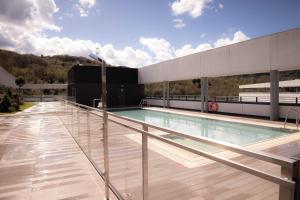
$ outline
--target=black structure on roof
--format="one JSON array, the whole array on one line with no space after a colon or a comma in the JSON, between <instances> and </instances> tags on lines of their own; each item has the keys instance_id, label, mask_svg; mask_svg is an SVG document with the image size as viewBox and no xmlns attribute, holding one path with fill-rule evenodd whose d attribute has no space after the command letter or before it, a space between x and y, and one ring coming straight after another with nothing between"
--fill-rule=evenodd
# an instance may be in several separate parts
<instances>
[{"instance_id":1,"label":"black structure on roof","mask_svg":"<svg viewBox=\"0 0 300 200\"><path fill-rule=\"evenodd\" d=\"M108 107L116 107L133 106L137 106L140 102L143 97L144 89L144 85L138 83L138 70L133 68L123 67L107 67L107 103ZM77 103L84 104L84 105L93 106L93 99L101 99L101 66L93 66L75 65L69 70L68 77L68 96L73 96Z\"/></svg>"}]
</instances>

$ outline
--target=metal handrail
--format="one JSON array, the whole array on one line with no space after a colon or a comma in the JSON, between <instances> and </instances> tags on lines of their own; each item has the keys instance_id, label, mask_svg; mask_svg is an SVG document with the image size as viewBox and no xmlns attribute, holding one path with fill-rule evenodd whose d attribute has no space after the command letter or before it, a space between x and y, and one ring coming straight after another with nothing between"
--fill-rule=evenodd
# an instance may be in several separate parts
<instances>
[{"instance_id":1,"label":"metal handrail","mask_svg":"<svg viewBox=\"0 0 300 200\"><path fill-rule=\"evenodd\" d=\"M238 153L246 155L251 157L260 159L275 164L277 164L283 167L292 168L294 164L296 161L293 159L288 158L272 154L265 152L252 150L248 150L244 148L242 148L236 145L231 144L200 136L194 137L196 136L188 135L186 134L181 132L166 128L158 126L138 120L122 116L109 112L108 111L108 115L111 116L136 123L141 125L145 125L152 128L168 133L174 134L174 135L187 138L198 142L202 142L211 145Z\"/></svg>"},{"instance_id":2,"label":"metal handrail","mask_svg":"<svg viewBox=\"0 0 300 200\"><path fill-rule=\"evenodd\" d=\"M280 200L292 200L297 192L298 182L296 186L295 177L295 172L299 170L298 168L299 162L296 160L262 152L248 150L240 147L225 143L206 138L189 136L185 134L172 130L160 127L145 123L140 121L117 115L109 112L107 120L120 125L124 127L135 131L142 134L143 164L143 195L145 200L147 199L148 189L148 169L147 165L148 161L147 137L153 138L176 147L221 163L231 167L261 178L280 185L280 190L279 195ZM242 154L266 161L272 163L280 165L283 173L287 173L287 177L276 176L247 166L219 156L186 146L178 143L169 139L158 136L148 132L148 127L150 127L167 132L175 134L206 143ZM65 101L66 102L72 104L77 107L82 108L87 108L98 112L91 112L103 118L104 116L100 114L99 109L96 109L73 102ZM137 123L143 125L143 130L141 130L125 123L117 120L117 118Z\"/></svg>"},{"instance_id":3,"label":"metal handrail","mask_svg":"<svg viewBox=\"0 0 300 200\"><path fill-rule=\"evenodd\" d=\"M139 107L143 107L143 106L145 102L148 103L143 99L142 98L138 106Z\"/></svg>"},{"instance_id":4,"label":"metal handrail","mask_svg":"<svg viewBox=\"0 0 300 200\"><path fill-rule=\"evenodd\" d=\"M158 126L138 120L118 115L111 112L108 112L108 116L111 116L125 120L136 123L141 125L145 125L152 128L169 133L182 137L184 137L198 142L202 142L208 144L238 153L246 155L251 157L258 158L265 161L280 165L280 166L285 167L291 168L296 161L293 159L288 158L268 153L260 151L250 150L245 149L235 145L224 142L222 142L212 139L200 136L194 137L196 136L188 135L186 134L181 132L166 128ZM94 108L84 105L73 102L67 102L83 108L86 108L99 112L99 109Z\"/></svg>"},{"instance_id":5,"label":"metal handrail","mask_svg":"<svg viewBox=\"0 0 300 200\"><path fill-rule=\"evenodd\" d=\"M232 167L239 170L249 173L253 175L281 185L292 189L295 187L295 182L284 178L275 176L271 174L255 169L239 163L237 162L232 161L228 159L225 159L219 156L196 149L173 141L169 139L164 138L160 136L155 135L149 132L141 130L125 124L112 119L107 119L110 121L127 128L140 133L145 134L150 137L166 143L171 145L185 150L190 152L210 159Z\"/></svg>"},{"instance_id":6,"label":"metal handrail","mask_svg":"<svg viewBox=\"0 0 300 200\"><path fill-rule=\"evenodd\" d=\"M93 106L95 109L96 105L96 101L99 101L100 103L101 99L97 98L95 99L93 99Z\"/></svg>"},{"instance_id":7,"label":"metal handrail","mask_svg":"<svg viewBox=\"0 0 300 200\"><path fill-rule=\"evenodd\" d=\"M296 113L296 127L298 131L299 122L298 113L298 111L297 110L291 107L290 107L287 113L284 124L284 129L286 126L287 120L290 112L293 111Z\"/></svg>"},{"instance_id":8,"label":"metal handrail","mask_svg":"<svg viewBox=\"0 0 300 200\"><path fill-rule=\"evenodd\" d=\"M209 98L210 100L224 102L251 102L262 103L266 103L270 102L270 97L262 96L217 96L213 98ZM190 101L200 100L200 95L170 95L169 98L169 100L188 100L186 101L192 100ZM299 103L299 99L300 97L279 97L279 101L280 103L289 104L294 104L298 105ZM163 99L163 96L156 95L158 96L150 96L144 97L147 99Z\"/></svg>"}]
</instances>

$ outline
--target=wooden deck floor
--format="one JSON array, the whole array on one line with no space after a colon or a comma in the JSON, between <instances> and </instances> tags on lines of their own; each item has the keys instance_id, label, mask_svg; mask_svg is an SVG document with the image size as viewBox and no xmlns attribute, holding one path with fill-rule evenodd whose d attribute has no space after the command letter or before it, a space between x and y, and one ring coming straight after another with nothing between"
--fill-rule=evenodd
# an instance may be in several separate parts
<instances>
[{"instance_id":1,"label":"wooden deck floor","mask_svg":"<svg viewBox=\"0 0 300 200\"><path fill-rule=\"evenodd\" d=\"M103 159L101 119L82 110L69 109L65 110L57 103L45 103L33 108L30 112L44 112L60 110L67 111L64 115L53 114L37 115L28 117L0 118L0 199L103 199L103 187L102 182L92 167L68 133L67 128L91 161L93 161L99 169L103 170ZM151 200L203 200L212 200L223 199L233 200L256 199L278 199L279 187L275 184L220 164L183 151L169 145L160 144L150 139L149 144L149 192ZM142 156L140 140L140 134L109 121L109 157L111 182L120 192L125 199L142 199ZM270 146L265 149L261 146L257 148L283 156L292 156L300 153L300 137L294 135L292 140L286 140ZM231 159L274 174L279 174L281 170L278 166L236 154ZM180 163L183 158L198 164L188 167ZM181 158L175 158L179 150ZM131 126L140 126L131 122Z\"/></svg>"},{"instance_id":2,"label":"wooden deck floor","mask_svg":"<svg viewBox=\"0 0 300 200\"><path fill-rule=\"evenodd\" d=\"M96 172L92 167L64 126L59 118L56 114L38 114L29 116L0 117L0 200L68 200L83 199L88 200L103 199L103 185L102 181ZM56 110L56 103L44 103L37 106L33 107L31 113L54 111Z\"/></svg>"}]
</instances>

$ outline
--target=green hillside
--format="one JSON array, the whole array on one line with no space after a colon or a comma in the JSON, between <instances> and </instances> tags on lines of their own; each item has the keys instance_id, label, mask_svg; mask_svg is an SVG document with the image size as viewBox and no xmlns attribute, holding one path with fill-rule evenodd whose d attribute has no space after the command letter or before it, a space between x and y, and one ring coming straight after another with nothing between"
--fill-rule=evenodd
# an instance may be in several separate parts
<instances>
[{"instance_id":1,"label":"green hillside","mask_svg":"<svg viewBox=\"0 0 300 200\"><path fill-rule=\"evenodd\" d=\"M13 75L17 77L21 76L25 78L27 83L66 83L67 79L67 72L74 64L78 63L92 65L96 63L86 58L65 55L47 56L39 56L28 54L19 54L15 52L3 50L0 49L0 65ZM209 78L209 96L213 97L216 96L237 96L239 91L238 86L241 84L247 84L265 82L269 82L269 73L261 74L213 78ZM170 91L171 95L191 95L200 93L200 89L198 84L193 83L193 80L188 80L184 81L170 82ZM146 95L162 95L162 84L160 83L145 85L145 91ZM280 72L280 80L300 79L300 69L295 71Z\"/></svg>"},{"instance_id":2,"label":"green hillside","mask_svg":"<svg viewBox=\"0 0 300 200\"><path fill-rule=\"evenodd\" d=\"M239 92L239 85L246 84L260 83L265 82L269 82L269 73L265 73L261 74L256 74L236 76L225 77L213 78L209 78L209 97L222 96L238 96ZM170 95L193 95L200 94L200 88L198 84L193 83L193 80L187 80L183 81L170 82ZM145 91L146 95L162 95L162 88L163 88L161 83L156 83L154 84L150 84L145 87ZM285 80L300 79L300 70L296 70L294 71L290 71L280 72L280 80L283 81ZM259 90L264 92L264 89Z\"/></svg>"},{"instance_id":3,"label":"green hillside","mask_svg":"<svg viewBox=\"0 0 300 200\"><path fill-rule=\"evenodd\" d=\"M66 83L68 70L76 63L87 64L91 65L96 63L86 58L82 57L78 57L65 55L49 56L42 56L44 55L39 56L28 54L19 54L15 52L3 50L0 49L0 65L9 72L13 75L17 77L21 76L25 78L26 82L31 83Z\"/></svg>"}]
</instances>

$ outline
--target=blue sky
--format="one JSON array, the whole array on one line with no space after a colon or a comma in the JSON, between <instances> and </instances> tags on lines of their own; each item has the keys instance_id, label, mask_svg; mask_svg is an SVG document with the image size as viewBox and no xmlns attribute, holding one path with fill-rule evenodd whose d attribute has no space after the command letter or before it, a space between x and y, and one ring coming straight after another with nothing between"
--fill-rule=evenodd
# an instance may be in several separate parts
<instances>
[{"instance_id":1,"label":"blue sky","mask_svg":"<svg viewBox=\"0 0 300 200\"><path fill-rule=\"evenodd\" d=\"M294 0L170 0L47 0L29 0L21 6L25 8L21 16L27 20L22 20L11 13L18 12L18 0L11 0L5 2L1 1L0 6L0 48L20 51L22 53L47 54L66 54L87 56L90 51L100 51L101 56L113 64L120 65L129 65L137 67L221 46L293 28L300 27L300 0ZM32 13L32 6L37 11Z\"/></svg>"},{"instance_id":2,"label":"blue sky","mask_svg":"<svg viewBox=\"0 0 300 200\"><path fill-rule=\"evenodd\" d=\"M207 41L214 40L224 35L230 35L235 31L241 30L251 38L281 31L300 26L300 0L252 0L248 1L240 0L226 0L213 1L210 8L205 9L203 15L195 19L187 15L175 16L172 13L169 4L173 1L157 0L126 0L126 4L119 0L102 0L97 2L93 10L98 10L101 14L91 14L87 17L81 17L75 13L73 18L65 18L61 21L57 18L67 12L73 13L71 2L65 1L57 1L60 10L55 17L59 25L64 26L63 31L57 35L74 38L89 39L103 43L113 43L116 47L121 48L128 45L133 46L138 44L138 40L140 36L164 38L171 42L174 46L179 47L187 43L196 44ZM176 18L183 18L186 24L186 27L179 29L174 28L172 20ZM220 3L225 6L223 9L217 8ZM205 34L206 38L201 38L201 34Z\"/></svg>"}]
</instances>

